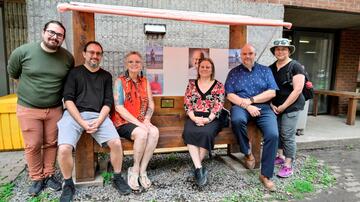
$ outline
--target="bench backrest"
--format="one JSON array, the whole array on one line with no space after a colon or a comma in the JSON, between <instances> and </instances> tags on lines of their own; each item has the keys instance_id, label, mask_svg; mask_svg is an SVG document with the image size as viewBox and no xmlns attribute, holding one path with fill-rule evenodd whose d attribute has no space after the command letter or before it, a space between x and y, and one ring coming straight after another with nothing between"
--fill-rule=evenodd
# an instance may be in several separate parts
<instances>
[{"instance_id":1,"label":"bench backrest","mask_svg":"<svg viewBox=\"0 0 360 202\"><path fill-rule=\"evenodd\" d=\"M158 127L180 126L183 127L186 119L186 113L184 109L184 96L157 96L155 97L154 98L155 108L153 116L151 120L152 123ZM231 105L229 101L225 101L225 108L229 109Z\"/></svg>"}]
</instances>

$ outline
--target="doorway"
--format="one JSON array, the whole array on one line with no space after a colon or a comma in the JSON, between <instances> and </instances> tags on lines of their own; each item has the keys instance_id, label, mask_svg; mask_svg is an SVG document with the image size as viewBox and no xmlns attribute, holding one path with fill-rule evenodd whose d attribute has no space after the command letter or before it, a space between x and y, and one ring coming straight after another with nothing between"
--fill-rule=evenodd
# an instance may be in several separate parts
<instances>
[{"instance_id":1,"label":"doorway","mask_svg":"<svg viewBox=\"0 0 360 202\"><path fill-rule=\"evenodd\" d=\"M296 48L293 58L297 60L302 64L303 64L306 70L307 71L315 89L325 89L327 90L331 88L333 64L334 47L334 43L335 33L318 32L304 31L299 31L295 30L292 34L292 41ZM326 113L328 106L327 100L325 97L321 97L319 101L319 113ZM312 99L309 106L309 112L312 112Z\"/></svg>"}]
</instances>

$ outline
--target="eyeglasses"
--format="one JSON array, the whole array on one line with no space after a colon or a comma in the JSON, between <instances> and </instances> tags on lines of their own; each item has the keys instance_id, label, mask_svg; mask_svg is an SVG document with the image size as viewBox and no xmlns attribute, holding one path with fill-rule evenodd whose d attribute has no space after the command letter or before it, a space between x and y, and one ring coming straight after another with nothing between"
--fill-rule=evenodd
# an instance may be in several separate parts
<instances>
[{"instance_id":1,"label":"eyeglasses","mask_svg":"<svg viewBox=\"0 0 360 202\"><path fill-rule=\"evenodd\" d=\"M130 64L140 64L142 62L138 60L136 61L134 61L130 60L131 61L126 61Z\"/></svg>"},{"instance_id":2,"label":"eyeglasses","mask_svg":"<svg viewBox=\"0 0 360 202\"><path fill-rule=\"evenodd\" d=\"M272 43L276 46L281 45L289 45L290 44L289 40L277 40Z\"/></svg>"},{"instance_id":3,"label":"eyeglasses","mask_svg":"<svg viewBox=\"0 0 360 202\"><path fill-rule=\"evenodd\" d=\"M48 32L51 37L56 36L56 38L61 39L65 38L64 37L64 34L55 32L56 31L50 30L46 30L46 32Z\"/></svg>"},{"instance_id":4,"label":"eyeglasses","mask_svg":"<svg viewBox=\"0 0 360 202\"><path fill-rule=\"evenodd\" d=\"M101 56L104 54L102 52L90 51L85 51L91 55Z\"/></svg>"}]
</instances>

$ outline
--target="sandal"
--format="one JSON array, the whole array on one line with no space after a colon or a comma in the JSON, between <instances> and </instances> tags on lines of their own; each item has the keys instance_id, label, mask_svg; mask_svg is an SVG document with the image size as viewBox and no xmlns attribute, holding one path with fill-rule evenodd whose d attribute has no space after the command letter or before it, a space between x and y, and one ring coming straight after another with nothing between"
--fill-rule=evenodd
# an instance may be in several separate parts
<instances>
[{"instance_id":1,"label":"sandal","mask_svg":"<svg viewBox=\"0 0 360 202\"><path fill-rule=\"evenodd\" d=\"M146 172L141 174L140 173L139 182L144 189L146 189L150 188L151 184L152 184L149 178L148 177Z\"/></svg>"},{"instance_id":2,"label":"sandal","mask_svg":"<svg viewBox=\"0 0 360 202\"><path fill-rule=\"evenodd\" d=\"M130 188L135 191L139 191L140 189L140 187L138 183L139 176L138 174L131 171L132 166L128 168L127 178L127 182ZM133 185L132 182L135 182Z\"/></svg>"}]
</instances>

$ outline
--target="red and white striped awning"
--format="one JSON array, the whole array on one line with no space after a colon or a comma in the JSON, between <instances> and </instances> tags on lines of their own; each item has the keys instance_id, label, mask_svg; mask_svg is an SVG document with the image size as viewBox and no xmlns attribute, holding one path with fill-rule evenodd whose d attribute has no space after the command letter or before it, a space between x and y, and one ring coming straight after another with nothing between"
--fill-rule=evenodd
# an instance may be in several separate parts
<instances>
[{"instance_id":1,"label":"red and white striped awning","mask_svg":"<svg viewBox=\"0 0 360 202\"><path fill-rule=\"evenodd\" d=\"M68 3L62 3L58 4L57 8L59 12L64 12L69 10L86 12L118 15L140 17L153 18L174 20L183 21L188 21L198 23L202 23L222 25L240 25L263 26L283 26L289 29L291 28L292 24L288 22L284 22L281 20L276 20L260 18L253 17L241 15L210 13L203 12L183 11L176 10L158 9L139 7L120 6L99 4L86 3L76 2L72 2Z\"/></svg>"}]
</instances>

